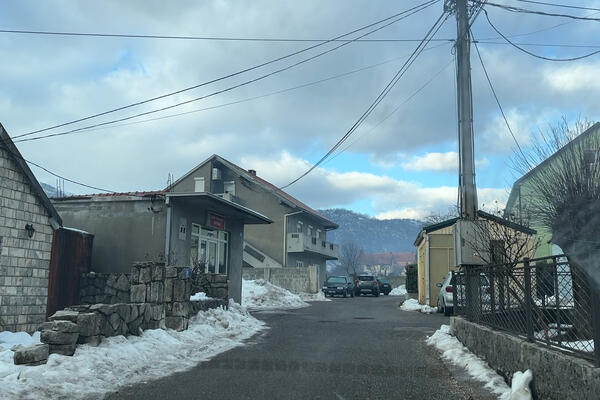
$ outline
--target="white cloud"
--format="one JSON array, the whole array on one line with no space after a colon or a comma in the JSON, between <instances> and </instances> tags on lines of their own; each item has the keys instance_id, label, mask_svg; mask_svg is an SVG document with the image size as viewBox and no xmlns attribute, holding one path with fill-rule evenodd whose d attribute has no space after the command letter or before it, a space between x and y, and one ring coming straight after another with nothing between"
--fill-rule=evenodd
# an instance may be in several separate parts
<instances>
[{"instance_id":1,"label":"white cloud","mask_svg":"<svg viewBox=\"0 0 600 400\"><path fill-rule=\"evenodd\" d=\"M549 86L558 92L569 93L580 91L589 92L600 90L600 81L597 79L600 74L600 62L588 62L590 63L572 64L551 69L547 67L543 72L543 77Z\"/></svg>"},{"instance_id":2,"label":"white cloud","mask_svg":"<svg viewBox=\"0 0 600 400\"><path fill-rule=\"evenodd\" d=\"M435 152L427 153L422 156L414 156L401 164L404 169L408 171L423 171L446 172L454 172L458 171L459 163L459 156L458 152L451 151L446 153ZM490 162L485 158L476 160L476 167L485 168Z\"/></svg>"}]
</instances>

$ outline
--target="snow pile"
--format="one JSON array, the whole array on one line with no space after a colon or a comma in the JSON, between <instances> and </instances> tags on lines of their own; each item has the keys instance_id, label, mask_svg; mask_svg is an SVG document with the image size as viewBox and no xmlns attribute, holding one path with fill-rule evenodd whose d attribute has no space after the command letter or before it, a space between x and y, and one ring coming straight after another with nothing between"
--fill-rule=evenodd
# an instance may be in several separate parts
<instances>
[{"instance_id":1,"label":"snow pile","mask_svg":"<svg viewBox=\"0 0 600 400\"><path fill-rule=\"evenodd\" d=\"M407 293L405 286L406 285L400 285L392 290L389 294L389 295L394 296L399 296L406 295Z\"/></svg>"},{"instance_id":2,"label":"snow pile","mask_svg":"<svg viewBox=\"0 0 600 400\"><path fill-rule=\"evenodd\" d=\"M229 311L221 308L201 312L190 320L189 329L181 332L170 330L148 330L138 337L132 336L128 337L118 336L105 339L97 348L84 345L78 347L73 358L54 354L50 355L47 364L38 366L17 366L13 364L13 352L9 350L0 351L0 398L40 399L45 398L102 398L104 393L115 390L119 387L157 378L190 368L222 352L241 345L243 341L264 328L264 323L251 316L246 309L230 301Z\"/></svg>"},{"instance_id":3,"label":"snow pile","mask_svg":"<svg viewBox=\"0 0 600 400\"><path fill-rule=\"evenodd\" d=\"M242 285L242 305L252 310L296 309L308 306L308 303L302 300L300 296L292 293L287 290L272 284L262 279L256 280L243 280Z\"/></svg>"},{"instance_id":4,"label":"snow pile","mask_svg":"<svg viewBox=\"0 0 600 400\"><path fill-rule=\"evenodd\" d=\"M319 292L315 294L309 293L300 293L299 296L302 300L306 302L325 301L331 301L331 299L326 298L323 292Z\"/></svg>"},{"instance_id":5,"label":"snow pile","mask_svg":"<svg viewBox=\"0 0 600 400\"><path fill-rule=\"evenodd\" d=\"M419 311L423 313L429 314L434 313L437 311L437 307L430 307L429 305L425 305L419 304L419 302L415 299L406 299L400 307L401 310L406 311Z\"/></svg>"},{"instance_id":6,"label":"snow pile","mask_svg":"<svg viewBox=\"0 0 600 400\"><path fill-rule=\"evenodd\" d=\"M442 352L442 357L450 362L463 368L476 380L485 383L484 387L499 395L499 399L504 400L532 400L529 384L532 378L532 374L530 370L523 372L514 372L512 383L512 388L509 388L501 376L489 367L487 363L472 353L456 338L450 334L450 329L449 325L443 325L434 334L427 339L427 344L432 345Z\"/></svg>"},{"instance_id":7,"label":"snow pile","mask_svg":"<svg viewBox=\"0 0 600 400\"><path fill-rule=\"evenodd\" d=\"M16 332L2 331L0 334L0 351L10 349L16 345L20 345L27 346L34 343L40 343L40 332L35 332L32 336L25 332Z\"/></svg>"},{"instance_id":8,"label":"snow pile","mask_svg":"<svg viewBox=\"0 0 600 400\"><path fill-rule=\"evenodd\" d=\"M199 292L191 296L190 297L190 301L201 301L210 300L214 299L212 297L208 297L205 292Z\"/></svg>"}]
</instances>

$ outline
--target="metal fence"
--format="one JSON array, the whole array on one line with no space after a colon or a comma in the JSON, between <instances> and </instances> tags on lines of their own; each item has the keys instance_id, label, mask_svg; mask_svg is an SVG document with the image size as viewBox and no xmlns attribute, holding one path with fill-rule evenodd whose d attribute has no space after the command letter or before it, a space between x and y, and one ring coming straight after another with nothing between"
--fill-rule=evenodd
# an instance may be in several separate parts
<instances>
[{"instance_id":1,"label":"metal fence","mask_svg":"<svg viewBox=\"0 0 600 400\"><path fill-rule=\"evenodd\" d=\"M540 342L550 346L573 352L600 365L600 350L594 347L595 338L600 339L600 310L586 278L579 269L571 266L565 256L553 256L536 259L525 259L516 263L487 266L472 266L464 267L453 273L454 313L466 316L468 320L523 336L530 341Z\"/></svg>"}]
</instances>

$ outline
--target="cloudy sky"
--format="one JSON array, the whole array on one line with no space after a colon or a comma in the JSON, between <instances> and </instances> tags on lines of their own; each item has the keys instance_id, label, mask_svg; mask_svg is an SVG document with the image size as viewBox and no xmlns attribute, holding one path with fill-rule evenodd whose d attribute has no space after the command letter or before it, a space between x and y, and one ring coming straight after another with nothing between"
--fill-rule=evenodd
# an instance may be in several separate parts
<instances>
[{"instance_id":1,"label":"cloudy sky","mask_svg":"<svg viewBox=\"0 0 600 400\"><path fill-rule=\"evenodd\" d=\"M299 66L254 83L206 99L111 126L59 137L17 143L24 157L68 178L115 191L147 190L165 187L169 173L177 178L214 152L281 186L291 181L319 159L352 125L384 87L418 43L412 42L369 41L351 44ZM12 136L55 125L201 83L307 47L315 42L271 42L46 36L0 33L0 121ZM455 84L452 42L432 42L378 108L333 158L288 190L316 208L344 207L381 218L417 218L444 211L456 203L457 159ZM117 1L85 2L68 0L4 2L0 6L0 29L253 38L328 39L408 9L422 1L350 0L306 1ZM473 26L474 38L495 42L479 44L483 59L517 138L524 148L532 141L532 133L562 118L600 120L600 55L573 62L550 62L533 58L503 43L481 14ZM480 203L502 205L516 176L509 163L516 147L501 118L473 49L472 57L477 178ZM502 31L529 50L548 57L572 57L600 49L598 22L512 13L488 5L490 19ZM187 92L81 123L35 135L54 133L142 113L198 97L247 81L335 46L330 44L269 66ZM421 39L443 10L441 2L368 37L374 39ZM509 0L497 2L545 11L600 16L600 12L553 8ZM450 39L456 35L456 22L452 16L435 37ZM57 179L33 166L39 181L54 184ZM600 1L579 0L570 4L600 8ZM65 183L67 192L88 193L92 190ZM549 44L591 46L587 47L541 46Z\"/></svg>"}]
</instances>

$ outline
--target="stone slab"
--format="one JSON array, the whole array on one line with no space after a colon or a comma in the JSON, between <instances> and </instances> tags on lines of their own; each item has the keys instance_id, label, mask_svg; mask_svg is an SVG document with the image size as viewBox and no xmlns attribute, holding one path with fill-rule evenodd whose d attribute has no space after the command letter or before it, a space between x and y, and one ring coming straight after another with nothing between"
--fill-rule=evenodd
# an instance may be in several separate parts
<instances>
[{"instance_id":1,"label":"stone slab","mask_svg":"<svg viewBox=\"0 0 600 400\"><path fill-rule=\"evenodd\" d=\"M46 362L49 355L49 344L41 343L43 344L36 344L24 347L22 346L15 351L13 356L13 360L14 364L19 365L37 365L42 364Z\"/></svg>"}]
</instances>

